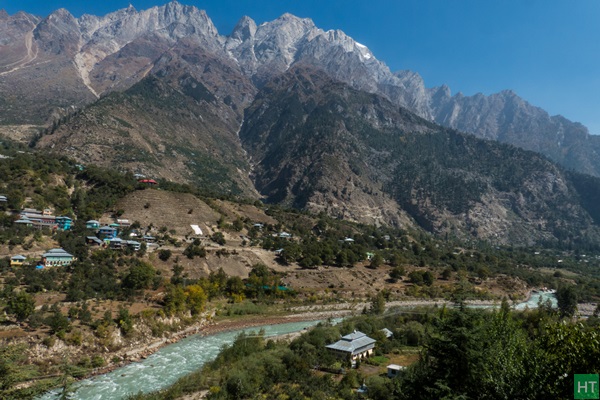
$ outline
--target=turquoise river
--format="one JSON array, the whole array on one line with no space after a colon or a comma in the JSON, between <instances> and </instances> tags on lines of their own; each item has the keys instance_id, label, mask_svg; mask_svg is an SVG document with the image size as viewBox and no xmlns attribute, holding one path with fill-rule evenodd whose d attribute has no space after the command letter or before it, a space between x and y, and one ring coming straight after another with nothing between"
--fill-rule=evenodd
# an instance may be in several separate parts
<instances>
[{"instance_id":1,"label":"turquoise river","mask_svg":"<svg viewBox=\"0 0 600 400\"><path fill-rule=\"evenodd\" d=\"M301 331L319 323L321 321L306 321L262 326L204 336L200 335L194 335L160 349L155 353L142 361L130 364L108 373L83 380L77 383L72 398L84 400L118 400L139 392L152 392L166 387L174 383L179 378L199 369L207 362L215 358L224 345L232 343L236 336L243 332L255 332L262 329L266 337L281 335ZM550 300L553 307L556 307L556 299L553 293L545 292L533 293L528 301L516 305L515 309L536 308L541 297L542 301ZM54 400L60 398L60 390L48 392L37 400Z\"/></svg>"}]
</instances>

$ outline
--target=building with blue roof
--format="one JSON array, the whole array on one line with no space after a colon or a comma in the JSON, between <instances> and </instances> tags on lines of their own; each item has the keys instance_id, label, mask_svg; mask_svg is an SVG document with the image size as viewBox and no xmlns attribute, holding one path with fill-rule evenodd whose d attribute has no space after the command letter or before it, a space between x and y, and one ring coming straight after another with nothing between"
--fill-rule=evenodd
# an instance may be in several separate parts
<instances>
[{"instance_id":1,"label":"building with blue roof","mask_svg":"<svg viewBox=\"0 0 600 400\"><path fill-rule=\"evenodd\" d=\"M112 239L117 237L118 232L116 228L108 226L102 226L104 227L100 227L97 233L100 238L107 239Z\"/></svg>"},{"instance_id":2,"label":"building with blue roof","mask_svg":"<svg viewBox=\"0 0 600 400\"><path fill-rule=\"evenodd\" d=\"M70 217L64 216L57 216L55 219L56 226L61 230L66 231L66 230L70 230L72 224L72 220Z\"/></svg>"}]
</instances>

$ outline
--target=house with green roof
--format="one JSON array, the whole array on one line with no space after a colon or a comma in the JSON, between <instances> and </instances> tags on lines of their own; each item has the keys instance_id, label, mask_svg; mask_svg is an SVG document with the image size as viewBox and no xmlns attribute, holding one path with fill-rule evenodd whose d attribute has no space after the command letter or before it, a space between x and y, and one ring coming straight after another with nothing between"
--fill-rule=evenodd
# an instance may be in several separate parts
<instances>
[{"instance_id":1,"label":"house with green roof","mask_svg":"<svg viewBox=\"0 0 600 400\"><path fill-rule=\"evenodd\" d=\"M98 229L100 226L100 222L96 220L88 220L90 221L86 221L86 229Z\"/></svg>"}]
</instances>

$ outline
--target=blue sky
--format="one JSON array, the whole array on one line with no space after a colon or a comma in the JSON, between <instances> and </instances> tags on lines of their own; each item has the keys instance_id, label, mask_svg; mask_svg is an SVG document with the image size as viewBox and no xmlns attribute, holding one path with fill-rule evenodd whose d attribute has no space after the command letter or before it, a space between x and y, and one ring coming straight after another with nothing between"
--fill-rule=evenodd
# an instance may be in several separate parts
<instances>
[{"instance_id":1,"label":"blue sky","mask_svg":"<svg viewBox=\"0 0 600 400\"><path fill-rule=\"evenodd\" d=\"M531 103L545 109L552 115L559 114L588 126L591 132L600 135L600 0L387 0L252 0L178 0L183 4L194 5L207 11L221 34L229 34L241 16L248 15L260 23L274 19L286 12L313 19L320 28L342 30L371 49L377 58L388 64L392 70L409 69L421 73L428 87L448 84L454 94L460 91L469 96L478 92L489 94L510 88ZM59 8L66 8L77 17L84 13L102 15L131 4L139 10L163 4L167 1L147 0L62 1L0 0L0 7L12 14L20 10L43 16Z\"/></svg>"}]
</instances>

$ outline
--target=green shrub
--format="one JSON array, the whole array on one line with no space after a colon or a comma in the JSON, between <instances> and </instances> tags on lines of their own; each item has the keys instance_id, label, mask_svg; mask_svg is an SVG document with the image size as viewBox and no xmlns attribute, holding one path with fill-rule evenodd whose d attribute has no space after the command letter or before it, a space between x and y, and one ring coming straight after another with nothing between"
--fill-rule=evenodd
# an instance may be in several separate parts
<instances>
[{"instance_id":1,"label":"green shrub","mask_svg":"<svg viewBox=\"0 0 600 400\"><path fill-rule=\"evenodd\" d=\"M105 365L105 361L103 357L99 355L94 355L91 361L91 366L94 368L99 368L104 366Z\"/></svg>"}]
</instances>

